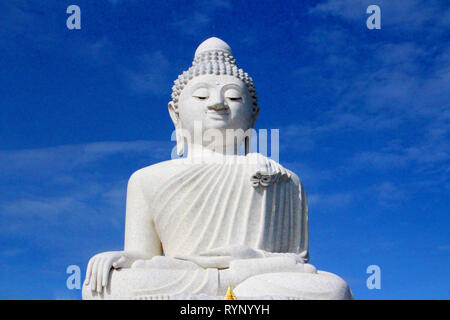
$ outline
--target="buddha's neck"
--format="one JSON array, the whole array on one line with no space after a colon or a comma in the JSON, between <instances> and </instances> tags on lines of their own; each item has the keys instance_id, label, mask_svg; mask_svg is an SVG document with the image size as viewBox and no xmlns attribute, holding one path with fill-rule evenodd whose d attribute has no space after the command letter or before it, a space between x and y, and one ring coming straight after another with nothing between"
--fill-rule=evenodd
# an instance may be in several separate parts
<instances>
[{"instance_id":1,"label":"buddha's neck","mask_svg":"<svg viewBox=\"0 0 450 320\"><path fill-rule=\"evenodd\" d=\"M234 156L240 154L240 148L237 147L237 145L234 145L215 147L206 146L198 144L189 144L188 146L187 159L201 159L206 161L211 160L215 160L223 158L225 156Z\"/></svg>"}]
</instances>

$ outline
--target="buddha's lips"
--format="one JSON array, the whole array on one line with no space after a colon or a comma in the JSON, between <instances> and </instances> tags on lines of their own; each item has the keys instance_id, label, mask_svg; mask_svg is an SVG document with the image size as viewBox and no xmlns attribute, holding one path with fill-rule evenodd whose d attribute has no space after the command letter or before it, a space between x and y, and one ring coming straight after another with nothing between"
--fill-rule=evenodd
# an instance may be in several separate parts
<instances>
[{"instance_id":1,"label":"buddha's lips","mask_svg":"<svg viewBox=\"0 0 450 320\"><path fill-rule=\"evenodd\" d=\"M215 116L217 117L224 118L224 116L228 116L229 114L229 109L223 109L217 110L213 109L209 109L206 114L214 118Z\"/></svg>"}]
</instances>

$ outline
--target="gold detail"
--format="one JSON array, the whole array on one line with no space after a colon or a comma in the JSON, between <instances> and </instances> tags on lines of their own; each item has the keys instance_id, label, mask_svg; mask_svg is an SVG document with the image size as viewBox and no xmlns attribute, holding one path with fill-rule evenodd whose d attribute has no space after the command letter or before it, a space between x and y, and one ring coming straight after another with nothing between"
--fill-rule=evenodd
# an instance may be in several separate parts
<instances>
[{"instance_id":1,"label":"gold detail","mask_svg":"<svg viewBox=\"0 0 450 320\"><path fill-rule=\"evenodd\" d=\"M225 296L224 300L237 300L233 292L230 284L229 284L227 292Z\"/></svg>"}]
</instances>

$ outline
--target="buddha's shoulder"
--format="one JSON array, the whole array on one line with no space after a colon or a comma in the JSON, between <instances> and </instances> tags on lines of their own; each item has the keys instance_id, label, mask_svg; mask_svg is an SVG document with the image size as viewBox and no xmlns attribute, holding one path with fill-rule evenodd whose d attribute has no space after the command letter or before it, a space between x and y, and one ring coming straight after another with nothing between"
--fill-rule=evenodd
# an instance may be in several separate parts
<instances>
[{"instance_id":1,"label":"buddha's shoulder","mask_svg":"<svg viewBox=\"0 0 450 320\"><path fill-rule=\"evenodd\" d=\"M303 187L301 180L298 175L294 172L290 170L287 168L285 168L285 169L289 176L289 182L301 188Z\"/></svg>"},{"instance_id":2,"label":"buddha's shoulder","mask_svg":"<svg viewBox=\"0 0 450 320\"><path fill-rule=\"evenodd\" d=\"M301 185L301 181L297 174L290 170L286 168L286 170L290 175L290 179L292 182L293 183L297 185Z\"/></svg>"},{"instance_id":3,"label":"buddha's shoulder","mask_svg":"<svg viewBox=\"0 0 450 320\"><path fill-rule=\"evenodd\" d=\"M300 178L292 171L285 167L277 161L266 156L260 153L250 153L246 155L246 160L248 160L250 164L251 163L256 164L257 168L261 166L265 167L269 162L272 167L278 167L278 170L282 170L281 171L285 170L289 176L289 180L290 182L300 186L302 185Z\"/></svg>"},{"instance_id":4,"label":"buddha's shoulder","mask_svg":"<svg viewBox=\"0 0 450 320\"><path fill-rule=\"evenodd\" d=\"M215 165L219 166L227 164L203 164L193 163L183 158L160 162L143 168L142 168L134 172L130 177L130 181L138 181L138 184L145 188L146 185L150 185L157 188L159 185L163 185L173 177L189 168L193 167L200 168L204 166L208 166ZM244 161L236 161L235 165L238 170L248 173L248 170L254 170L255 172L259 169L257 165ZM297 174L287 168L283 167L290 177L289 181L301 188L302 184L300 179ZM245 169L238 168L241 166L245 166ZM278 166L282 167L282 165L276 162Z\"/></svg>"},{"instance_id":5,"label":"buddha's shoulder","mask_svg":"<svg viewBox=\"0 0 450 320\"><path fill-rule=\"evenodd\" d=\"M149 178L154 179L161 179L165 177L170 176L178 172L183 170L187 166L182 158L178 159L169 160L161 162L151 165L145 167L138 170L133 173L130 179L148 180Z\"/></svg>"},{"instance_id":6,"label":"buddha's shoulder","mask_svg":"<svg viewBox=\"0 0 450 320\"><path fill-rule=\"evenodd\" d=\"M299 189L303 188L303 185L301 180L297 174L289 169L285 167L279 163L275 161L274 161L277 165L283 168L287 173L289 177L289 182L299 187Z\"/></svg>"}]
</instances>

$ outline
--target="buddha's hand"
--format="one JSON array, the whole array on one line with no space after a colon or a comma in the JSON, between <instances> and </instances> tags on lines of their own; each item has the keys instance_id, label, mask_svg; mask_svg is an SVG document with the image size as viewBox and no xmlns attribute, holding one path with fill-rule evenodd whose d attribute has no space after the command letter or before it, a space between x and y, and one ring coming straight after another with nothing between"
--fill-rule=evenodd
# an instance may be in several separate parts
<instances>
[{"instance_id":1,"label":"buddha's hand","mask_svg":"<svg viewBox=\"0 0 450 320\"><path fill-rule=\"evenodd\" d=\"M232 246L222 247L212 249L202 252L198 255L192 256L177 256L174 258L191 261L204 268L215 268L222 269L229 268L230 264L233 260L244 259L248 259L263 258L265 253L261 250L257 250L241 245Z\"/></svg>"},{"instance_id":2,"label":"buddha's hand","mask_svg":"<svg viewBox=\"0 0 450 320\"><path fill-rule=\"evenodd\" d=\"M246 155L248 161L253 164L256 164L258 169L250 178L252 183L254 187L260 186L267 187L269 184L276 183L282 179L288 182L291 177L291 173L277 162L273 160L258 153L250 153Z\"/></svg>"},{"instance_id":3,"label":"buddha's hand","mask_svg":"<svg viewBox=\"0 0 450 320\"><path fill-rule=\"evenodd\" d=\"M104 290L102 289L107 287L109 279L109 275L111 268L117 269L122 268L129 268L136 259L133 255L126 253L123 251L111 251L97 254L91 258L88 264L86 275L85 285L90 285L93 292L101 293Z\"/></svg>"},{"instance_id":4,"label":"buddha's hand","mask_svg":"<svg viewBox=\"0 0 450 320\"><path fill-rule=\"evenodd\" d=\"M270 252L264 251L264 256L267 257L285 257L293 259L297 263L302 264L306 264L307 262L307 260L304 255L299 254L295 253L291 253L287 252L286 253Z\"/></svg>"}]
</instances>

